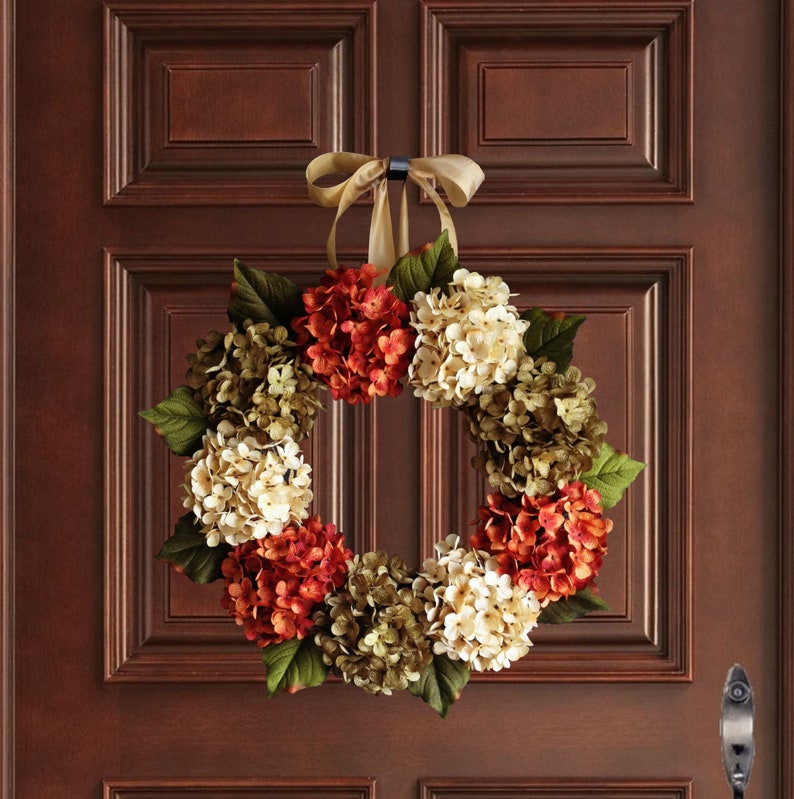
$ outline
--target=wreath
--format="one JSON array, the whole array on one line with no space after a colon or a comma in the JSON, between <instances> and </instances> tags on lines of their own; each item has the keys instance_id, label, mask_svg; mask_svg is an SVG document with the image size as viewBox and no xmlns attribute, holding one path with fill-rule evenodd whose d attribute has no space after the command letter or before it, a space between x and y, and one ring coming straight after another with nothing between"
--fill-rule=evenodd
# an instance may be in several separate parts
<instances>
[{"instance_id":1,"label":"wreath","mask_svg":"<svg viewBox=\"0 0 794 799\"><path fill-rule=\"evenodd\" d=\"M223 580L221 604L249 640L261 647L269 696L322 684L330 673L374 695L407 689L445 716L473 671L502 670L529 653L532 632L539 623L562 623L607 606L594 586L614 523L602 513L616 503L644 466L605 443L607 425L597 416L593 381L571 365L574 338L585 317L532 309L519 314L503 279L462 268L445 229L436 241L399 258L386 276L372 264L327 269L319 285L302 291L285 276L255 270L235 260L227 332L210 331L188 358L187 380L160 403L139 414L154 425L174 455L185 456L184 513L157 556L197 583ZM432 406L458 409L477 451L471 462L491 486L466 547L455 533L439 541L420 569L410 568L399 556L382 551L352 553L336 525L311 514L311 471L300 448L323 407L323 393L354 406L397 395L407 387Z\"/></svg>"}]
</instances>

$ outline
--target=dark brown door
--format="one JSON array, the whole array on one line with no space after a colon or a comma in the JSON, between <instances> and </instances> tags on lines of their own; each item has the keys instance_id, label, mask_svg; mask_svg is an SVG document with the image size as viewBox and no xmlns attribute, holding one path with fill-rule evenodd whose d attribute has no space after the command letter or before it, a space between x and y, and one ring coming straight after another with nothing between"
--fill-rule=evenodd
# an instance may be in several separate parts
<instances>
[{"instance_id":1,"label":"dark brown door","mask_svg":"<svg viewBox=\"0 0 794 799\"><path fill-rule=\"evenodd\" d=\"M777 650L784 630L779 601L778 379L779 4L741 0L380 0L25 0L16 5L16 430L14 554L15 626L13 671L15 780L14 796L125 799L288 797L491 799L710 799L730 795L722 771L718 726L723 680L733 661L745 665L757 690L756 757L750 796L777 797L791 731L777 724L783 674L792 672ZM186 355L209 328L223 327L233 257L311 285L325 268L325 241L334 213L309 203L302 171L314 156L334 149L388 156L460 152L481 163L487 179L469 207L454 211L464 267L505 277L521 304L588 315L576 342L576 363L594 379L610 443L649 465L614 514L615 528L598 586L612 610L537 635L531 654L507 671L474 677L445 721L409 693L377 698L339 682L267 700L260 653L223 614L218 585L195 586L153 558L181 511L181 466L137 415L182 382ZM384 548L416 566L449 531L465 536L482 495L458 421L406 394L365 407L329 407L312 439L317 511L341 528L355 551ZM339 223L340 259L353 266L364 259L371 206L362 202ZM436 210L411 191L412 246L437 236Z\"/></svg>"}]
</instances>

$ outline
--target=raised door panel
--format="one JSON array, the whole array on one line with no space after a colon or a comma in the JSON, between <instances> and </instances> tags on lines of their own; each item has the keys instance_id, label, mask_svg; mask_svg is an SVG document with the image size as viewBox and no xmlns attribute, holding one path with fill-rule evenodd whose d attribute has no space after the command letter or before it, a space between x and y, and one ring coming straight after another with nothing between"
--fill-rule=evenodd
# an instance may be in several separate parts
<instances>
[{"instance_id":1,"label":"raised door panel","mask_svg":"<svg viewBox=\"0 0 794 799\"><path fill-rule=\"evenodd\" d=\"M657 4L585 1L559 7L545 3L495 2L486 7L470 0L423 0L424 84L423 145L426 153L462 152L477 160L489 175L474 203L627 202L686 202L692 200L692 38L691 3L687 0Z\"/></svg>"},{"instance_id":2,"label":"raised door panel","mask_svg":"<svg viewBox=\"0 0 794 799\"><path fill-rule=\"evenodd\" d=\"M115 205L225 205L309 203L303 177L306 163L320 153L333 150L369 151L374 145L373 0L338 3L309 3L298 13L277 2L234 3L205 1L191 4L117 1L104 4L105 46L105 203Z\"/></svg>"}]
</instances>

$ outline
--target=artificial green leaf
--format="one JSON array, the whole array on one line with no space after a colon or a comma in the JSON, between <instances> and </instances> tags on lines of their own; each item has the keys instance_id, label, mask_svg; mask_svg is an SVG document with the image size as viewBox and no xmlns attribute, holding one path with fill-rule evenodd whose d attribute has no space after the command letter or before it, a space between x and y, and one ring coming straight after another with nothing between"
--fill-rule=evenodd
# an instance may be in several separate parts
<instances>
[{"instance_id":1,"label":"artificial green leaf","mask_svg":"<svg viewBox=\"0 0 794 799\"><path fill-rule=\"evenodd\" d=\"M445 718L452 704L458 699L470 676L470 669L462 661L455 661L444 655L434 655L432 661L423 671L418 681L409 683L408 689L412 694L421 698L444 718Z\"/></svg>"},{"instance_id":2,"label":"artificial green leaf","mask_svg":"<svg viewBox=\"0 0 794 799\"><path fill-rule=\"evenodd\" d=\"M600 596L586 587L568 598L549 603L542 611L538 619L539 623L552 624L561 624L570 622L579 617L596 610L609 610L608 606Z\"/></svg>"},{"instance_id":3,"label":"artificial green leaf","mask_svg":"<svg viewBox=\"0 0 794 799\"><path fill-rule=\"evenodd\" d=\"M278 644L270 644L263 649L262 659L267 669L267 691L270 698L282 691L294 693L304 688L314 687L323 683L327 677L328 667L323 663L321 651L315 645L312 636L301 640L294 638Z\"/></svg>"},{"instance_id":4,"label":"artificial green leaf","mask_svg":"<svg viewBox=\"0 0 794 799\"><path fill-rule=\"evenodd\" d=\"M207 428L208 423L194 397L193 391L187 386L181 386L176 389L164 400L148 410L139 411L140 416L154 425L159 435L163 437L170 450L176 455L190 455L200 447L202 437Z\"/></svg>"},{"instance_id":5,"label":"artificial green leaf","mask_svg":"<svg viewBox=\"0 0 794 799\"><path fill-rule=\"evenodd\" d=\"M302 316L305 312L300 289L288 279L280 275L263 272L249 267L235 258L234 265L235 278L232 287L232 294L228 309L229 319L234 323L241 323L249 318L255 323L266 322L273 326L282 325L289 329L290 323L294 318Z\"/></svg>"},{"instance_id":6,"label":"artificial green leaf","mask_svg":"<svg viewBox=\"0 0 794 799\"><path fill-rule=\"evenodd\" d=\"M561 313L549 313L539 308L532 308L522 314L522 319L528 320L530 324L524 335L524 343L527 354L535 358L543 356L556 364L558 372L562 373L568 368L573 356L573 342L578 328L587 318L582 315L568 315Z\"/></svg>"},{"instance_id":7,"label":"artificial green leaf","mask_svg":"<svg viewBox=\"0 0 794 799\"><path fill-rule=\"evenodd\" d=\"M645 464L631 459L627 454L617 451L608 444L604 443L598 458L594 460L591 469L587 472L581 475L579 479L589 487L597 489L601 493L602 507L606 509L612 507L618 503L622 497L624 491L634 480L645 467Z\"/></svg>"},{"instance_id":8,"label":"artificial green leaf","mask_svg":"<svg viewBox=\"0 0 794 799\"><path fill-rule=\"evenodd\" d=\"M220 544L215 547L208 546L205 536L199 531L194 513L189 512L178 520L173 534L163 545L156 557L170 563L178 570L194 582L202 584L208 583L223 577L221 566L231 548L228 544Z\"/></svg>"},{"instance_id":9,"label":"artificial green leaf","mask_svg":"<svg viewBox=\"0 0 794 799\"><path fill-rule=\"evenodd\" d=\"M449 242L447 230L444 230L438 239L430 246L408 253L400 258L391 270L386 285L393 286L395 295L404 302L410 302L418 292L429 292L432 288L439 287L443 293L448 293L448 286L453 277L455 270L459 268L459 262Z\"/></svg>"}]
</instances>

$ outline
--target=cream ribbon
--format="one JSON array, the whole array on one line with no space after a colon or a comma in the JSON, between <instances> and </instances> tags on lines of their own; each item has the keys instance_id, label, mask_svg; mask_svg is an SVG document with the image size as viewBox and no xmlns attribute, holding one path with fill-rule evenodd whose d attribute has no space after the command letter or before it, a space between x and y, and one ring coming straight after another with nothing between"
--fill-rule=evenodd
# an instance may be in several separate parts
<instances>
[{"instance_id":1,"label":"cream ribbon","mask_svg":"<svg viewBox=\"0 0 794 799\"><path fill-rule=\"evenodd\" d=\"M375 198L370 227L368 261L380 268L390 268L398 258L409 250L409 233L407 195L404 184L402 195L396 248L393 237L388 195L387 173L390 159L347 152L332 152L318 156L309 163L306 173L309 195L314 202L323 207L338 207L327 242L328 261L333 267L337 267L336 250L336 229L339 219L362 194L374 189ZM424 190L435 204L440 218L441 230L447 229L452 248L457 254L457 239L450 212L444 202L429 181L435 179L441 185L453 206L464 207L484 180L483 170L472 160L463 155L450 154L440 156L409 159L407 178ZM320 178L334 174L351 175L345 180L328 188L315 185Z\"/></svg>"}]
</instances>

